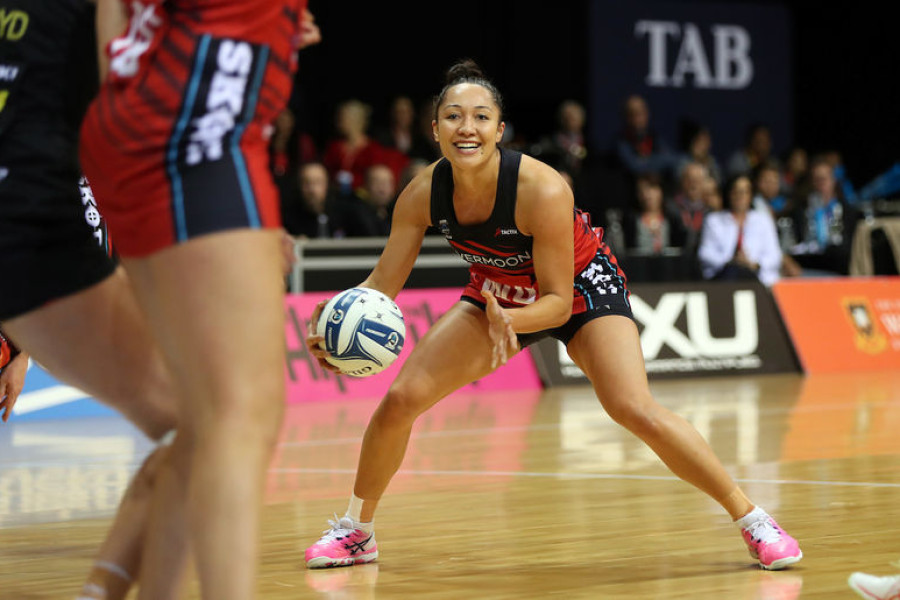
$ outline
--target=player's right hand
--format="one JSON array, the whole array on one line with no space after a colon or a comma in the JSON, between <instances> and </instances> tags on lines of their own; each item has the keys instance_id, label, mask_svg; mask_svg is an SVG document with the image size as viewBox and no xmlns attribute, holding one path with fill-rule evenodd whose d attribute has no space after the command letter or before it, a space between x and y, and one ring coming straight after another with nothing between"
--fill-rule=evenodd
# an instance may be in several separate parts
<instances>
[{"instance_id":1,"label":"player's right hand","mask_svg":"<svg viewBox=\"0 0 900 600\"><path fill-rule=\"evenodd\" d=\"M321 368L337 375L341 374L340 369L324 360L331 355L324 349L324 337L316 333L316 325L322 312L328 302L328 298L319 302L316 306L310 318L308 326L308 334L306 339L306 343L309 351L317 360Z\"/></svg>"}]
</instances>

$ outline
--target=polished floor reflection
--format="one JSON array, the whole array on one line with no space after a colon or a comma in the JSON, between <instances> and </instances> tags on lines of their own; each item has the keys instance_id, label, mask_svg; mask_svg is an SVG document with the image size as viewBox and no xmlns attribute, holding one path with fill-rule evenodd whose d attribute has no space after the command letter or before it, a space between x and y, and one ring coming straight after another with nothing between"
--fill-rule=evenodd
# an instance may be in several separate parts
<instances>
[{"instance_id":1,"label":"polished floor reflection","mask_svg":"<svg viewBox=\"0 0 900 600\"><path fill-rule=\"evenodd\" d=\"M806 377L791 375L654 382L653 390L659 400L689 420L706 438L751 498L769 510L801 542L806 558L794 568L773 574L757 570L725 513L707 497L671 475L648 448L605 416L589 388L579 386L532 393L459 394L442 402L418 421L404 466L391 485L379 511L377 533L381 559L368 566L309 572L303 566L302 549L317 538L332 513L345 510L363 430L376 402L311 403L290 408L269 478L259 598L312 598L582 598L775 600L853 598L844 581L851 571L899 572L892 562L900 559L900 373ZM115 418L9 424L0 429L0 598L69 598L74 596L131 473L150 448L132 427ZM198 597L193 586L186 596Z\"/></svg>"}]
</instances>

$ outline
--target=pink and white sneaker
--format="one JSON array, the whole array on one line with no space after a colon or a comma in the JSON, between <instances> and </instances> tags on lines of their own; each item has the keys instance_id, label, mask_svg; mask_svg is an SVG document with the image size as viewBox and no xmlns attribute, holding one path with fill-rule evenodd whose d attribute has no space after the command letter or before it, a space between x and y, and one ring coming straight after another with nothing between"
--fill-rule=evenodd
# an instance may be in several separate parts
<instances>
[{"instance_id":1,"label":"pink and white sneaker","mask_svg":"<svg viewBox=\"0 0 900 600\"><path fill-rule=\"evenodd\" d=\"M314 544L306 549L305 556L306 563L308 568L319 568L347 566L375 561L378 556L377 546L374 537L374 533L368 533L355 527L351 519L344 517L336 520L329 520L330 529L323 531L324 535Z\"/></svg>"},{"instance_id":2,"label":"pink and white sneaker","mask_svg":"<svg viewBox=\"0 0 900 600\"><path fill-rule=\"evenodd\" d=\"M884 577L880 577L859 572L855 572L848 578L848 585L860 596L868 600L900 600L900 575Z\"/></svg>"},{"instance_id":3,"label":"pink and white sneaker","mask_svg":"<svg viewBox=\"0 0 900 600\"><path fill-rule=\"evenodd\" d=\"M773 518L762 510L758 508L742 519L741 533L747 545L750 555L757 560L763 569L772 570L779 570L800 561L803 555L796 540L779 527Z\"/></svg>"}]
</instances>

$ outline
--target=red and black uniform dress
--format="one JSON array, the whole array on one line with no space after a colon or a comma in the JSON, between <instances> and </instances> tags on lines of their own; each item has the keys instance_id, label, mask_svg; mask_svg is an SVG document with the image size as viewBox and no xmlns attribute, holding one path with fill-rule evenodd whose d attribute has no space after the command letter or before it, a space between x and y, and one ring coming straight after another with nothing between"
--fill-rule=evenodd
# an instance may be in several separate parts
<instances>
[{"instance_id":1,"label":"red and black uniform dress","mask_svg":"<svg viewBox=\"0 0 900 600\"><path fill-rule=\"evenodd\" d=\"M520 233L515 222L518 176L521 153L500 148L500 164L495 203L490 217L483 223L471 225L458 224L453 205L453 190L452 165L445 159L440 160L433 171L431 194L431 223L440 230L457 254L470 264L470 280L460 299L484 308L483 289L492 292L502 307L510 308L522 307L532 303L541 295L533 264L533 237ZM602 240L602 228L592 228L586 215L576 209L573 215L574 259L573 306L571 319L560 327L540 332L518 335L523 347L544 337L551 336L567 344L581 326L593 319L610 313L633 318L626 288L626 278L608 247Z\"/></svg>"},{"instance_id":2,"label":"red and black uniform dress","mask_svg":"<svg viewBox=\"0 0 900 600\"><path fill-rule=\"evenodd\" d=\"M128 3L130 20L127 30L109 44L110 72L82 125L81 160L121 256L143 256L201 235L239 228L267 228L280 226L278 195L269 170L268 142L272 121L287 103L292 88L304 0L153 0Z\"/></svg>"},{"instance_id":3,"label":"red and black uniform dress","mask_svg":"<svg viewBox=\"0 0 900 600\"><path fill-rule=\"evenodd\" d=\"M94 235L103 224L95 207L79 189L78 128L85 110L97 88L94 9L86 0L0 0L0 15L4 15L0 38L0 321L20 316L53 301L90 287L111 275L116 265L100 248L101 238Z\"/></svg>"}]
</instances>

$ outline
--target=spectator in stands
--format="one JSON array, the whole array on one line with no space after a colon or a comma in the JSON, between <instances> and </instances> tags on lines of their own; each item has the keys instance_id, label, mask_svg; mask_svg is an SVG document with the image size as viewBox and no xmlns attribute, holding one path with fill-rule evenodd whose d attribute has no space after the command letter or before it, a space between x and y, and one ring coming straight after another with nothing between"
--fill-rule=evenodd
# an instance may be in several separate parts
<instances>
[{"instance_id":1,"label":"spectator in stands","mask_svg":"<svg viewBox=\"0 0 900 600\"><path fill-rule=\"evenodd\" d=\"M365 185L356 192L361 204L359 212L366 231L366 235L372 237L379 237L386 236L390 233L391 217L397 194L396 180L392 171L387 165L377 164L367 169Z\"/></svg>"},{"instance_id":2,"label":"spectator in stands","mask_svg":"<svg viewBox=\"0 0 900 600\"><path fill-rule=\"evenodd\" d=\"M811 191L801 202L795 213L795 221L802 244L802 251L795 256L803 268L813 274L822 272L846 274L848 270L851 239L856 224L857 212L846 203L837 184L831 164L821 157L813 160L810 170Z\"/></svg>"},{"instance_id":3,"label":"spectator in stands","mask_svg":"<svg viewBox=\"0 0 900 600\"><path fill-rule=\"evenodd\" d=\"M831 166L837 187L840 189L842 198L849 204L856 204L857 200L857 195L854 186L847 176L841 153L835 150L831 150L822 154L821 158Z\"/></svg>"},{"instance_id":4,"label":"spectator in stands","mask_svg":"<svg viewBox=\"0 0 900 600\"><path fill-rule=\"evenodd\" d=\"M420 158L412 158L404 169L401 175L397 188L397 196L410 183L419 172L428 167L429 163L425 160Z\"/></svg>"},{"instance_id":5,"label":"spectator in stands","mask_svg":"<svg viewBox=\"0 0 900 600\"><path fill-rule=\"evenodd\" d=\"M532 153L558 170L567 172L574 180L581 173L583 164L588 154L586 138L584 131L586 116L584 106L574 100L565 100L560 105L557 112L557 127L556 131L542 139L533 150Z\"/></svg>"},{"instance_id":6,"label":"spectator in stands","mask_svg":"<svg viewBox=\"0 0 900 600\"><path fill-rule=\"evenodd\" d=\"M697 163L689 163L683 168L678 192L667 205L667 213L675 225L671 234L672 245L684 248L690 252L695 251L705 215L710 211L708 183L711 179L705 167Z\"/></svg>"},{"instance_id":7,"label":"spectator in stands","mask_svg":"<svg viewBox=\"0 0 900 600\"><path fill-rule=\"evenodd\" d=\"M751 210L752 198L752 186L749 176L739 175L729 180L725 189L729 210L710 213L705 219L697 255L704 279L743 280L758 279L768 287L779 279L782 256L774 223L768 215L759 211Z\"/></svg>"},{"instance_id":8,"label":"spectator in stands","mask_svg":"<svg viewBox=\"0 0 900 600\"><path fill-rule=\"evenodd\" d=\"M669 146L650 126L650 115L646 102L641 96L633 95L627 98L623 107L624 126L617 137L615 151L619 161L623 168L634 177L648 173L656 173L664 177L670 176L677 157Z\"/></svg>"},{"instance_id":9,"label":"spectator in stands","mask_svg":"<svg viewBox=\"0 0 900 600\"><path fill-rule=\"evenodd\" d=\"M712 145L712 137L708 128L696 122L688 120L681 123L680 142L681 155L679 156L676 168L676 177L680 178L681 172L686 164L693 162L701 164L706 167L707 171L718 186L722 181L721 169L715 156L711 153Z\"/></svg>"},{"instance_id":10,"label":"spectator in stands","mask_svg":"<svg viewBox=\"0 0 900 600\"><path fill-rule=\"evenodd\" d=\"M805 195L805 188L808 184L808 156L806 150L800 147L796 147L791 149L787 155L784 166L781 172L782 193L787 197L801 197Z\"/></svg>"},{"instance_id":11,"label":"spectator in stands","mask_svg":"<svg viewBox=\"0 0 900 600\"><path fill-rule=\"evenodd\" d=\"M276 118L273 124L273 132L270 141L270 151L271 169L275 178L284 177L290 170L289 143L293 136L295 124L294 113L286 106Z\"/></svg>"},{"instance_id":12,"label":"spectator in stands","mask_svg":"<svg viewBox=\"0 0 900 600\"><path fill-rule=\"evenodd\" d=\"M756 192L753 203L753 208L769 214L775 219L790 215L793 209L793 203L782 193L781 178L780 170L776 164L769 162L759 166L755 173L755 188Z\"/></svg>"},{"instance_id":13,"label":"spectator in stands","mask_svg":"<svg viewBox=\"0 0 900 600\"><path fill-rule=\"evenodd\" d=\"M308 238L340 238L345 237L340 215L335 214L333 201L329 193L329 175L323 164L314 162L303 165L298 169L295 184L281 188L282 216L283 226L292 236Z\"/></svg>"},{"instance_id":14,"label":"spectator in stands","mask_svg":"<svg viewBox=\"0 0 900 600\"><path fill-rule=\"evenodd\" d=\"M639 211L634 220L632 248L642 254L660 254L665 248L670 246L670 234L671 226L669 220L664 211L664 196L662 187L658 177L654 175L642 175L637 178L636 187L636 193L639 206Z\"/></svg>"},{"instance_id":15,"label":"spectator in stands","mask_svg":"<svg viewBox=\"0 0 900 600\"><path fill-rule=\"evenodd\" d=\"M341 195L348 196L363 184L366 170L379 161L381 146L367 135L371 108L359 100L349 100L340 104L337 110L335 125L339 135L328 142L324 155L323 162L331 178L338 185L338 191Z\"/></svg>"},{"instance_id":16,"label":"spectator in stands","mask_svg":"<svg viewBox=\"0 0 900 600\"><path fill-rule=\"evenodd\" d=\"M722 210L723 204L721 192L719 184L711 177L707 176L702 185L702 189L701 196L707 212Z\"/></svg>"},{"instance_id":17,"label":"spectator in stands","mask_svg":"<svg viewBox=\"0 0 900 600\"><path fill-rule=\"evenodd\" d=\"M740 174L751 175L754 169L763 163L777 160L772 155L772 139L770 130L765 124L756 123L749 127L746 134L744 147L736 150L729 160L727 167L727 173L730 178Z\"/></svg>"},{"instance_id":18,"label":"spectator in stands","mask_svg":"<svg viewBox=\"0 0 900 600\"><path fill-rule=\"evenodd\" d=\"M409 154L410 159L421 158L430 164L438 159L442 156L439 145L435 138L432 125L434 109L433 104L433 100L429 99L422 102L418 114L418 135L419 143L415 144Z\"/></svg>"},{"instance_id":19,"label":"spectator in stands","mask_svg":"<svg viewBox=\"0 0 900 600\"><path fill-rule=\"evenodd\" d=\"M430 155L432 151L432 144L428 138L423 137L416 125L416 114L414 104L410 97L402 95L394 98L391 104L389 116L389 124L376 135L376 139L383 147L393 149L407 157L414 157L419 158Z\"/></svg>"}]
</instances>

